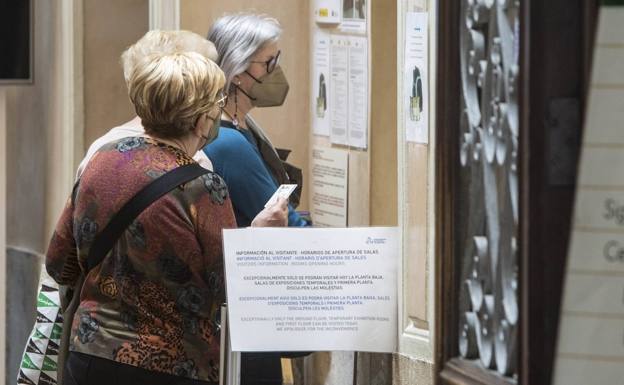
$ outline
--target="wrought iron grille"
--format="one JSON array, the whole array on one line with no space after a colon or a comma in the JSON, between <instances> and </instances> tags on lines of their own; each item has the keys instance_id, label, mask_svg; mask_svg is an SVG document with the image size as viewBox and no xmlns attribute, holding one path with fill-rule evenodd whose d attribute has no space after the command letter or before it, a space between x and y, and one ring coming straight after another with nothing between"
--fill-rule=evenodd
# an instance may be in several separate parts
<instances>
[{"instance_id":1,"label":"wrought iron grille","mask_svg":"<svg viewBox=\"0 0 624 385\"><path fill-rule=\"evenodd\" d=\"M485 368L498 371L503 376L514 378L517 372L517 335L519 314L517 290L518 274L516 249L518 229L518 181L517 170L519 121L518 114L519 32L519 14L520 0L461 0L460 36L461 84L460 104L462 113L459 130L461 167L457 200L457 257L461 259L459 310L459 351L462 358L474 360Z\"/></svg>"}]
</instances>

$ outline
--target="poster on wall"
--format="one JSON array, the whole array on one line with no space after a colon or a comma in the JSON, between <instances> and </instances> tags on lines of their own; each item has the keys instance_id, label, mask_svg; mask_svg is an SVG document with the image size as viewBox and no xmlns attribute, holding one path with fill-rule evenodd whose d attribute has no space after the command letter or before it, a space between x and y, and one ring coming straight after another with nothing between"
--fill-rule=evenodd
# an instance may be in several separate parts
<instances>
[{"instance_id":1,"label":"poster on wall","mask_svg":"<svg viewBox=\"0 0 624 385\"><path fill-rule=\"evenodd\" d=\"M335 35L331 35L330 52L331 75L330 82L330 102L331 122L330 139L333 144L348 145L347 131L348 127L349 83L348 72L349 56L348 37Z\"/></svg>"},{"instance_id":2,"label":"poster on wall","mask_svg":"<svg viewBox=\"0 0 624 385\"><path fill-rule=\"evenodd\" d=\"M368 83L368 42L366 37L349 37L349 90L348 121L349 125L348 134L348 142L350 146L363 149L367 148L368 136Z\"/></svg>"},{"instance_id":3,"label":"poster on wall","mask_svg":"<svg viewBox=\"0 0 624 385\"><path fill-rule=\"evenodd\" d=\"M339 27L340 31L362 34L367 34L367 20L369 11L368 6L369 0L342 0L342 21Z\"/></svg>"},{"instance_id":4,"label":"poster on wall","mask_svg":"<svg viewBox=\"0 0 624 385\"><path fill-rule=\"evenodd\" d=\"M330 139L333 144L343 145L366 149L368 142L368 121L369 109L368 103L369 99L368 88L368 40L364 37L337 35L331 35L330 42L330 71L331 75L330 84L330 104L331 120Z\"/></svg>"},{"instance_id":5,"label":"poster on wall","mask_svg":"<svg viewBox=\"0 0 624 385\"><path fill-rule=\"evenodd\" d=\"M312 94L310 99L312 106L312 121L313 133L316 135L329 136L331 123L329 107L330 104L329 99L330 92L329 91L331 81L330 74L330 34L326 31L315 27L313 46L312 87L311 86Z\"/></svg>"},{"instance_id":6,"label":"poster on wall","mask_svg":"<svg viewBox=\"0 0 624 385\"><path fill-rule=\"evenodd\" d=\"M368 227L331 229L307 228L252 228L223 230L223 239L231 345L233 351L346 351L395 352L397 345L397 312L398 227Z\"/></svg>"},{"instance_id":7,"label":"poster on wall","mask_svg":"<svg viewBox=\"0 0 624 385\"><path fill-rule=\"evenodd\" d=\"M407 142L428 143L429 107L428 82L428 13L424 12L406 12L405 29L404 66L403 97L403 108Z\"/></svg>"},{"instance_id":8,"label":"poster on wall","mask_svg":"<svg viewBox=\"0 0 624 385\"><path fill-rule=\"evenodd\" d=\"M337 24L341 22L342 0L314 0L314 14L316 23L323 25L326 24L332 25L333 24Z\"/></svg>"},{"instance_id":9,"label":"poster on wall","mask_svg":"<svg viewBox=\"0 0 624 385\"><path fill-rule=\"evenodd\" d=\"M348 152L324 147L316 146L312 152L312 216L315 227L347 227L348 189Z\"/></svg>"}]
</instances>

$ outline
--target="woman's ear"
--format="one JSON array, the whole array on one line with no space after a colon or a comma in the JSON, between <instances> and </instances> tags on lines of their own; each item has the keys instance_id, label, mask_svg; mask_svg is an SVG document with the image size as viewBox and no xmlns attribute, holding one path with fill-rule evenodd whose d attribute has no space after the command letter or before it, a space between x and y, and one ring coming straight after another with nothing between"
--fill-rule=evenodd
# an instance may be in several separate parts
<instances>
[{"instance_id":1,"label":"woman's ear","mask_svg":"<svg viewBox=\"0 0 624 385\"><path fill-rule=\"evenodd\" d=\"M193 131L198 137L204 136L204 128L206 124L207 117L207 113L203 113L197 118L196 123L193 129Z\"/></svg>"}]
</instances>

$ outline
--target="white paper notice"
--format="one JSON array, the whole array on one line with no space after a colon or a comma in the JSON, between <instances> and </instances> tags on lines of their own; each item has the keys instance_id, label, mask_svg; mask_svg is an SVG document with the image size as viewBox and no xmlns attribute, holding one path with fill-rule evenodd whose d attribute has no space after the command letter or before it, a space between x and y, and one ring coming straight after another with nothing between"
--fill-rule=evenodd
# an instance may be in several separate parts
<instances>
[{"instance_id":1,"label":"white paper notice","mask_svg":"<svg viewBox=\"0 0 624 385\"><path fill-rule=\"evenodd\" d=\"M330 112L328 108L330 104L329 99L329 92L331 80L330 77L330 34L323 30L317 28L314 36L312 80L312 93L311 97L312 107L312 118L313 133L316 135L329 136L331 123Z\"/></svg>"},{"instance_id":2,"label":"white paper notice","mask_svg":"<svg viewBox=\"0 0 624 385\"><path fill-rule=\"evenodd\" d=\"M420 12L407 12L406 16L405 29L404 72L403 107L407 141L422 143L428 143L428 126L429 122L428 115L429 104L428 85L428 13Z\"/></svg>"},{"instance_id":3,"label":"white paper notice","mask_svg":"<svg viewBox=\"0 0 624 385\"><path fill-rule=\"evenodd\" d=\"M553 382L554 385L624 384L624 170L624 131L622 127L621 112L624 108L624 87L622 81L624 66L624 7L610 7L603 6L600 11L590 87L575 203L573 227L566 268Z\"/></svg>"},{"instance_id":4,"label":"white paper notice","mask_svg":"<svg viewBox=\"0 0 624 385\"><path fill-rule=\"evenodd\" d=\"M331 74L330 91L331 130L330 134L331 142L335 144L347 145L348 109L348 96L349 76L348 71L349 57L348 38L339 36L331 36Z\"/></svg>"},{"instance_id":5,"label":"white paper notice","mask_svg":"<svg viewBox=\"0 0 624 385\"><path fill-rule=\"evenodd\" d=\"M228 303L232 351L350 351L395 352L397 338L397 296L398 228L358 228L336 229L301 228L247 228L223 231Z\"/></svg>"},{"instance_id":6,"label":"white paper notice","mask_svg":"<svg viewBox=\"0 0 624 385\"><path fill-rule=\"evenodd\" d=\"M343 32L348 32L353 33L366 34L367 30L367 15L369 12L368 0L342 0L342 22L338 28Z\"/></svg>"},{"instance_id":7,"label":"white paper notice","mask_svg":"<svg viewBox=\"0 0 624 385\"><path fill-rule=\"evenodd\" d=\"M331 126L330 139L333 144L347 145L359 148L367 148L368 138L368 102L369 98L368 89L368 42L366 38L362 37L331 35L331 75L330 94Z\"/></svg>"},{"instance_id":8,"label":"white paper notice","mask_svg":"<svg viewBox=\"0 0 624 385\"><path fill-rule=\"evenodd\" d=\"M348 152L329 148L316 147L313 149L312 166L312 217L314 222L314 226L321 227L347 227L347 197L348 175Z\"/></svg>"},{"instance_id":9,"label":"white paper notice","mask_svg":"<svg viewBox=\"0 0 624 385\"><path fill-rule=\"evenodd\" d=\"M367 39L363 37L349 37L349 88L348 141L350 146L361 148L367 148L368 136L368 132L367 128L368 122L368 54Z\"/></svg>"}]
</instances>

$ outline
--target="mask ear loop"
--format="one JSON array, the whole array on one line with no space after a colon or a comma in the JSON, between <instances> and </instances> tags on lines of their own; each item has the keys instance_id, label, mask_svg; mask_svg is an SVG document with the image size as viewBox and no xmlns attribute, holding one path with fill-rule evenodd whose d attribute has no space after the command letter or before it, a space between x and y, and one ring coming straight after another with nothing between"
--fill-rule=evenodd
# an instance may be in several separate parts
<instances>
[{"instance_id":1,"label":"mask ear loop","mask_svg":"<svg viewBox=\"0 0 624 385\"><path fill-rule=\"evenodd\" d=\"M242 89L239 85L240 85L240 80L237 86L236 83L234 86L250 99L250 100L255 101L256 99L256 98L252 96ZM258 80L250 74L249 75L250 77L260 84L262 84L262 82ZM246 70L245 73L247 73Z\"/></svg>"}]
</instances>

